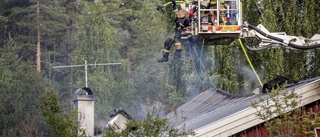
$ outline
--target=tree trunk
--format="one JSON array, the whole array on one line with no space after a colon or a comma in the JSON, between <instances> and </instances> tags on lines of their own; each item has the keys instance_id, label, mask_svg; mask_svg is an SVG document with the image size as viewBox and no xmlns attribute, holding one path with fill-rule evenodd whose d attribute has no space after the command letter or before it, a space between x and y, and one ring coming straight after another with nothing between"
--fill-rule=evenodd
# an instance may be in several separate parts
<instances>
[{"instance_id":1,"label":"tree trunk","mask_svg":"<svg viewBox=\"0 0 320 137\"><path fill-rule=\"evenodd\" d=\"M37 26L38 24L37 33L37 56L36 54L37 62L37 71L40 72L41 70L40 54L40 28L39 13L40 15L39 8L39 0L37 3Z\"/></svg>"},{"instance_id":2,"label":"tree trunk","mask_svg":"<svg viewBox=\"0 0 320 137\"><path fill-rule=\"evenodd\" d=\"M56 40L54 40L54 44L53 48L54 52L55 53L56 53L56 44ZM56 61L56 54L55 55L54 53L53 57L53 62L55 65Z\"/></svg>"}]
</instances>

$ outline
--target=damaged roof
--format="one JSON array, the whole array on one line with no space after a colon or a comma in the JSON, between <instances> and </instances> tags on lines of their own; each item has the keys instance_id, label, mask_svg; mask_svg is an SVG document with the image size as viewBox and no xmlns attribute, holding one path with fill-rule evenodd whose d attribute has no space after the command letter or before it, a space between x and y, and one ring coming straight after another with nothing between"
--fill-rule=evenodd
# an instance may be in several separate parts
<instances>
[{"instance_id":1,"label":"damaged roof","mask_svg":"<svg viewBox=\"0 0 320 137\"><path fill-rule=\"evenodd\" d=\"M195 131L199 135L213 136L217 135L225 135L229 136L234 134L240 131L234 131L235 127L229 129L228 125L238 121L237 120L233 120L235 115L239 115L240 118L240 112L243 120L248 118L261 122L263 121L256 119L255 112L252 107L251 101L259 102L259 96L264 97L262 98L269 96L266 94L260 94L256 95L252 94L248 96L237 97L229 93L219 89L209 89L199 94L166 116L168 118L168 122L176 128L182 131ZM314 78L298 82L297 84L289 87L282 92L292 91L294 89L301 95L310 91L315 92L319 97L314 99L320 100L320 93L312 90L319 90L320 86L320 77ZM212 132L214 129L219 129L219 134L206 134ZM225 126L226 134L221 134L224 132L218 128L223 128L220 126ZM222 120L229 122L223 122L227 124L221 125ZM304 101L305 104L309 101ZM312 88L316 86L319 88ZM211 125L210 129L207 127ZM315 84L312 83L318 82ZM215 125L213 124L218 123Z\"/></svg>"}]
</instances>

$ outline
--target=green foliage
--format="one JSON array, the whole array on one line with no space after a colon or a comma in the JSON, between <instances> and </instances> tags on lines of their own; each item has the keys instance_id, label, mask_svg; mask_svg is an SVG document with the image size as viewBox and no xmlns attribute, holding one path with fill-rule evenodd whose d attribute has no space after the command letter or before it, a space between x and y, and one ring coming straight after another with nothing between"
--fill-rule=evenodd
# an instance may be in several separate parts
<instances>
[{"instance_id":1,"label":"green foliage","mask_svg":"<svg viewBox=\"0 0 320 137\"><path fill-rule=\"evenodd\" d=\"M269 1L265 0L248 0L243 2L246 7L244 10L244 20L248 21L249 24L255 25L262 24L271 32L284 32L288 35L301 36L310 38L313 35L319 33L319 26L315 26L314 23L319 21L316 17L320 16L320 14L314 10L319 8L319 1L315 1L287 0ZM316 61L313 55L319 52L315 49L316 50L301 51L297 51L278 49L268 49L261 51L253 51L249 52L249 56L253 59L253 63L257 70L261 70L264 74L263 81L268 81L272 79L274 75L282 75L289 78L293 79L297 81L302 80L308 78L315 77L316 75L311 76L310 73L315 74L313 70L319 65L310 62ZM256 40L247 40L247 44L248 43L253 46L257 46L259 42Z\"/></svg>"},{"instance_id":2,"label":"green foliage","mask_svg":"<svg viewBox=\"0 0 320 137\"><path fill-rule=\"evenodd\" d=\"M50 127L49 134L50 136L55 137L59 136L60 137L81 136L85 136L85 132L83 128L79 128L79 122L78 122L76 117L78 114L77 115L77 110L73 110L72 109L71 114L63 114L61 108L61 106L59 102L58 92L54 91L56 90L50 90L46 89L41 93L43 93L41 97L41 102L39 105L42 110L43 108L43 112L40 114L42 115L45 122Z\"/></svg>"},{"instance_id":3,"label":"green foliage","mask_svg":"<svg viewBox=\"0 0 320 137\"><path fill-rule=\"evenodd\" d=\"M297 109L298 104L299 106L299 101L301 97L294 92L294 90L289 92L279 92L284 90L281 88L277 88L279 89L273 90L268 93L268 97L266 98L259 97L259 102L252 102L252 107L257 110L256 116L262 120L266 121L265 124L268 132L268 136L273 137L289 136L293 137L297 137L303 135L314 136L314 131L310 130L312 127L312 129L319 125L320 119L317 113L312 111L306 112L301 109ZM312 120L312 116L314 119Z\"/></svg>"},{"instance_id":4,"label":"green foliage","mask_svg":"<svg viewBox=\"0 0 320 137\"><path fill-rule=\"evenodd\" d=\"M120 1L116 1L109 3L103 1L91 2L81 1L80 5L83 9L79 18L79 24L77 24L78 31L75 37L77 46L72 57L72 64L84 64L84 60L87 60L89 64L110 63L123 63L120 65L102 66L88 67L88 86L94 91L96 112L95 113L95 122L96 126L106 123L102 123L106 118L108 111L117 106L128 104L128 82L126 77L129 75L127 71L128 61L121 58L120 50L122 45L121 39L126 39L127 31L123 31L117 27L119 22L111 19L112 15L117 15L118 7L121 4ZM85 78L84 67L72 69L71 78L75 80L70 83L74 87L85 87Z\"/></svg>"},{"instance_id":5,"label":"green foliage","mask_svg":"<svg viewBox=\"0 0 320 137\"><path fill-rule=\"evenodd\" d=\"M0 47L0 124L0 136L40 136L44 135L44 131L45 127L41 120L40 110L37 106L40 100L39 95L41 90L49 83L47 79L41 77L41 74L37 73L33 66L28 62L24 62L20 56L21 49L10 36L5 42L2 49Z\"/></svg>"},{"instance_id":6,"label":"green foliage","mask_svg":"<svg viewBox=\"0 0 320 137\"><path fill-rule=\"evenodd\" d=\"M167 106L166 111L171 111L199 93L213 87L208 79L205 85L200 84L192 65L188 47L183 47L182 58L177 60L173 60L174 46L171 48L170 63L157 63L157 59L161 57L163 43L174 30L174 15L171 6L167 6L162 14L155 8L171 0L72 0L31 0L27 1L15 0L0 0L0 115L0 136L46 136L46 128L40 118L40 111L37 105L40 101L39 94L46 87L58 89L61 100L61 106L67 111L71 111L72 105L71 97L75 90L85 86L85 77L84 68L52 69L52 66L69 65L81 65L86 60L91 64L121 62L120 66L94 66L88 68L88 85L93 91L96 102L95 122L97 126L108 120L106 116L109 110L122 105L137 119L145 116L139 116L140 106L146 103L144 98L150 98L151 102L160 101ZM319 33L320 1L316 0L280 0L276 1L260 0L243 0L243 20L253 25L263 24L271 32L285 31L288 35L299 35L310 38L314 33ZM238 43L235 42L227 46L211 46L205 45L202 59L210 76L217 87L235 94L246 94L257 88L258 82L252 72ZM281 75L298 81L303 79L315 77L320 75L320 49L304 51L290 51L279 49L267 49L262 51L247 51L252 62L262 81L272 80L274 74ZM42 72L36 74L35 69L37 32L40 28ZM260 41L248 38L247 43L256 47ZM36 13L36 4L39 1L40 5L40 15ZM197 59L196 68L200 70ZM39 16L40 26L36 21ZM201 49L197 46L198 51ZM32 121L28 119L36 119Z\"/></svg>"}]
</instances>

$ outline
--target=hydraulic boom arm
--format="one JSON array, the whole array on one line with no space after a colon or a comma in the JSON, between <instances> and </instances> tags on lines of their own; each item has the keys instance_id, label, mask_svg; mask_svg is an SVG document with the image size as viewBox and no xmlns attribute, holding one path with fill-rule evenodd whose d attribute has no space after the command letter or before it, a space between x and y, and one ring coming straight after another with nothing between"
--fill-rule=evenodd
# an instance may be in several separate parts
<instances>
[{"instance_id":1,"label":"hydraulic boom arm","mask_svg":"<svg viewBox=\"0 0 320 137\"><path fill-rule=\"evenodd\" d=\"M276 48L280 47L284 48L293 49L306 50L320 47L320 34L316 34L311 38L306 38L299 36L292 36L288 35L287 36L285 32L282 32L270 33L264 26L260 24L256 27L245 22L242 26L242 33L240 37L242 39L251 37L255 37L261 41L261 42L258 47L256 47L252 48L245 44L248 49L253 50L261 50L272 47L272 48ZM250 28L251 30L248 29Z\"/></svg>"}]
</instances>

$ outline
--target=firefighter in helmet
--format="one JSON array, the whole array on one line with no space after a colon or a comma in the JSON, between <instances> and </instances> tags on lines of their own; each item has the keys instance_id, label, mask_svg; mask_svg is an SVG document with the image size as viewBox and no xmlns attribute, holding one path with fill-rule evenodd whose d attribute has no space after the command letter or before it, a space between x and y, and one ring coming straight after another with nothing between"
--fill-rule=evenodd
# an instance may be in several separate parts
<instances>
[{"instance_id":1,"label":"firefighter in helmet","mask_svg":"<svg viewBox=\"0 0 320 137\"><path fill-rule=\"evenodd\" d=\"M221 0L220 3L219 8L220 6L219 13L217 13L221 15L219 17L219 24L222 25L226 25L225 22L224 18L224 14L222 14L220 13L224 13L225 8L224 5L225 2ZM209 4L209 9L217 9L217 4L218 4L217 0L211 0ZM215 23L215 19L217 15L216 11L210 11L209 14L211 17L211 21L213 25Z\"/></svg>"},{"instance_id":2,"label":"firefighter in helmet","mask_svg":"<svg viewBox=\"0 0 320 137\"><path fill-rule=\"evenodd\" d=\"M168 62L168 58L170 50L171 44L172 46L174 42L175 43L176 51L174 57L175 58L180 58L181 56L182 47L181 42L181 38L182 32L184 28L185 27L189 26L190 20L190 18L186 15L188 14L187 11L183 9L179 10L176 7L176 2L173 0L172 1L173 7L175 14L176 18L175 21L176 25L175 29L175 33L172 34L164 43L164 49L162 54L163 56L162 58L157 61L160 62Z\"/></svg>"}]
</instances>

